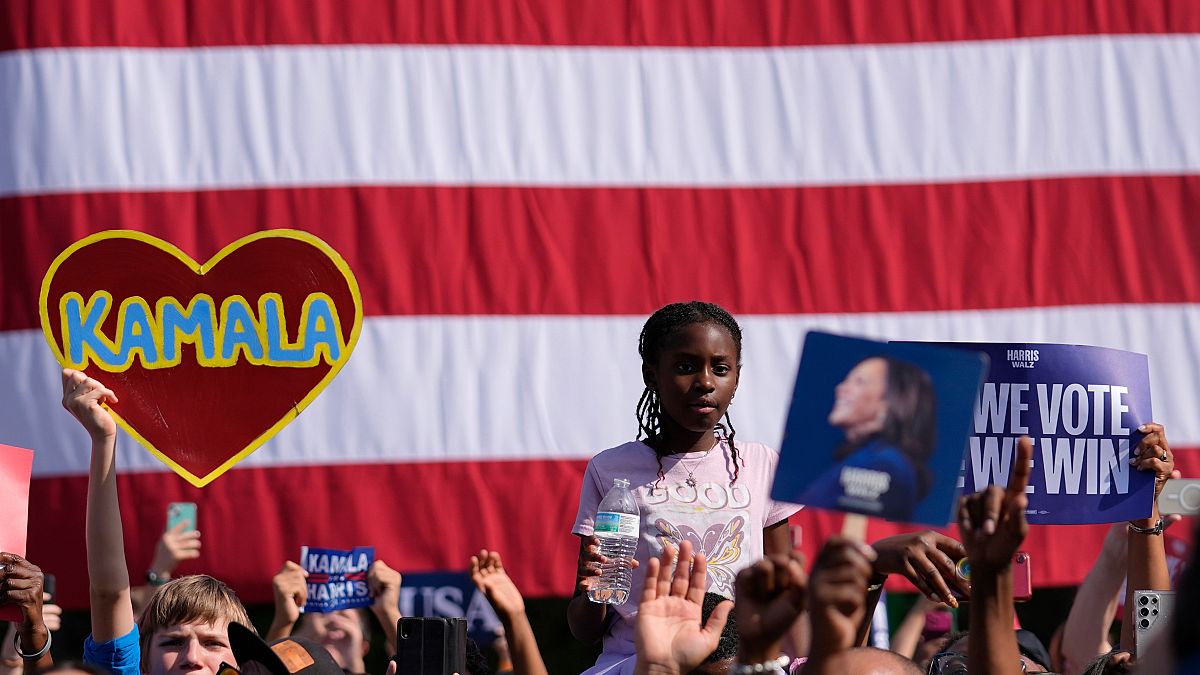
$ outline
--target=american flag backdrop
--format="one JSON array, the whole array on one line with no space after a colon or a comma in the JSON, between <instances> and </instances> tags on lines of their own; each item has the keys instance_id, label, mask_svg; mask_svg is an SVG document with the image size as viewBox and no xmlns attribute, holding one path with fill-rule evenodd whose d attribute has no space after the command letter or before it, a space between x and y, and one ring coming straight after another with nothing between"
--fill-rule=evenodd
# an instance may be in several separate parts
<instances>
[{"instance_id":1,"label":"american flag backdrop","mask_svg":"<svg viewBox=\"0 0 1200 675\"><path fill-rule=\"evenodd\" d=\"M167 239L201 262L239 237L268 228L306 229L339 250L358 276L365 315L360 343L345 369L292 425L206 489L192 488L123 434L119 442L120 493L131 574L141 577L172 501L197 501L204 557L182 571L209 571L227 580L249 601L269 601L271 574L302 546L374 545L380 557L404 572L460 568L482 546L499 548L520 587L531 596L570 593L578 544L570 533L586 458L633 437L640 376L635 342L644 317L666 302L698 298L728 306L746 330L745 369L732 415L740 437L779 444L802 336L811 327L890 339L1068 342L1136 350L1149 354L1155 410L1188 472L1200 435L1200 5L1189 0L571 0L384 2L377 0L7 0L0 16L0 442L35 449L29 558L57 576L63 604L86 605L83 525L89 445L85 434L59 406L58 370L39 328L36 290L55 255L86 234L118 227ZM1099 527L1035 527L1028 541L1037 586L1077 583L1092 562L1104 531ZM795 517L808 548L841 525L835 515L805 511ZM896 531L873 521L870 537Z\"/></svg>"}]
</instances>

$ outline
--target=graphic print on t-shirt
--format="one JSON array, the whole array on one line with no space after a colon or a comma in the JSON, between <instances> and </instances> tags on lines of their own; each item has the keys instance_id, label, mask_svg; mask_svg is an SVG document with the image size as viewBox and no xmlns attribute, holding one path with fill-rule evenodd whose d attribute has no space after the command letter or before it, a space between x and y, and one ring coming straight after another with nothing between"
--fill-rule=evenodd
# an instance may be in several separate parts
<instances>
[{"instance_id":1,"label":"graphic print on t-shirt","mask_svg":"<svg viewBox=\"0 0 1200 675\"><path fill-rule=\"evenodd\" d=\"M689 525L676 525L662 518L656 519L655 525L659 533L660 546L669 541L677 549L684 540L692 541L694 551L704 553L708 566L708 576L706 590L724 595L731 595L737 571L733 564L741 557L745 520L740 514L722 526L719 522L711 525L703 532L698 532Z\"/></svg>"},{"instance_id":2,"label":"graphic print on t-shirt","mask_svg":"<svg viewBox=\"0 0 1200 675\"><path fill-rule=\"evenodd\" d=\"M650 486L640 488L646 508L643 517L648 526L643 533L655 556L660 555L665 542L670 542L675 549L685 540L691 541L695 551L704 553L708 564L708 590L732 598L735 575L745 564L737 564L743 557L745 528L750 516L750 491L737 484L727 486L716 482L705 482L695 486L679 481L666 488Z\"/></svg>"}]
</instances>

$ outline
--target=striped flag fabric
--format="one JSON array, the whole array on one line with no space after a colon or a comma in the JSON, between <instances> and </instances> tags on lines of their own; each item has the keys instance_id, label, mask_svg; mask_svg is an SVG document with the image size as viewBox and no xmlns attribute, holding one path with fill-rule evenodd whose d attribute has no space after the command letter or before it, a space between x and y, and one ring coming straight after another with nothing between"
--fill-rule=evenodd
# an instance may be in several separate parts
<instances>
[{"instance_id":1,"label":"striped flag fabric","mask_svg":"<svg viewBox=\"0 0 1200 675\"><path fill-rule=\"evenodd\" d=\"M808 0L627 0L456 1L215 0L168 3L145 0L11 0L0 12L0 443L35 449L28 557L60 579L60 598L69 608L87 605L83 531L89 445L85 434L59 406L58 371L38 325L37 290L50 261L71 243L93 232L117 228L147 231L203 261L232 241L262 229L293 228L312 232L341 253L359 278L365 315L360 343L344 370L296 422L204 490L191 487L124 435L119 441L120 494L133 578L149 563L170 501L197 501L204 557L183 569L214 572L251 602L270 601L270 575L303 544L376 546L378 557L403 572L462 568L479 547L499 548L519 586L530 595L566 595L572 590L578 541L569 533L588 457L633 437L641 384L636 339L645 316L667 302L701 298L727 306L744 325L745 365L733 417L739 436L778 445L803 333L815 328L889 339L1066 342L1129 349L1149 354L1155 408L1187 473L1200 442L1200 242L1200 5L1184 0ZM1028 540L1038 587L1079 582L1099 548L1103 527L1036 527ZM810 549L841 523L834 515L803 511L795 518ZM899 531L873 521L871 537Z\"/></svg>"}]
</instances>

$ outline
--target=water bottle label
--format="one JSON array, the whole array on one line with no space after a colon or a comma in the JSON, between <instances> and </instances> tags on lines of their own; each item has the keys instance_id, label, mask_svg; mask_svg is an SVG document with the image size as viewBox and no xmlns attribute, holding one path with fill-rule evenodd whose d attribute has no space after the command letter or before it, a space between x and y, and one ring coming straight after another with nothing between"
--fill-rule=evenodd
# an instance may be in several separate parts
<instances>
[{"instance_id":1,"label":"water bottle label","mask_svg":"<svg viewBox=\"0 0 1200 675\"><path fill-rule=\"evenodd\" d=\"M594 533L598 536L624 536L637 537L639 533L639 516L635 515L610 512L601 512L596 515L594 527Z\"/></svg>"}]
</instances>

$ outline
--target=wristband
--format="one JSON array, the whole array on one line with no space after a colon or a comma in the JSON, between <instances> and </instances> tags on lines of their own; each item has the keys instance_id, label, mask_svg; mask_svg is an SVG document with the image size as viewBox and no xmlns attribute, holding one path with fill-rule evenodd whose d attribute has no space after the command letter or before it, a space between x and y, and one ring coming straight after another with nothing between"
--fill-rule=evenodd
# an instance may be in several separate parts
<instances>
[{"instance_id":1,"label":"wristband","mask_svg":"<svg viewBox=\"0 0 1200 675\"><path fill-rule=\"evenodd\" d=\"M1135 525L1131 522L1127 524L1128 530L1147 535L1161 535L1165 528L1164 521L1160 518L1154 527L1149 528L1145 528Z\"/></svg>"},{"instance_id":2,"label":"wristband","mask_svg":"<svg viewBox=\"0 0 1200 675\"><path fill-rule=\"evenodd\" d=\"M31 654L27 654L23 653L20 643L20 636L19 631L14 633L14 645L18 656L25 660L34 660L39 659L49 651L52 641L52 634L47 630L46 643L38 652Z\"/></svg>"},{"instance_id":3,"label":"wristband","mask_svg":"<svg viewBox=\"0 0 1200 675\"><path fill-rule=\"evenodd\" d=\"M787 655L782 654L775 659L759 663L753 664L739 664L735 663L730 670L731 675L758 675L766 673L786 673L785 667L792 661Z\"/></svg>"}]
</instances>

